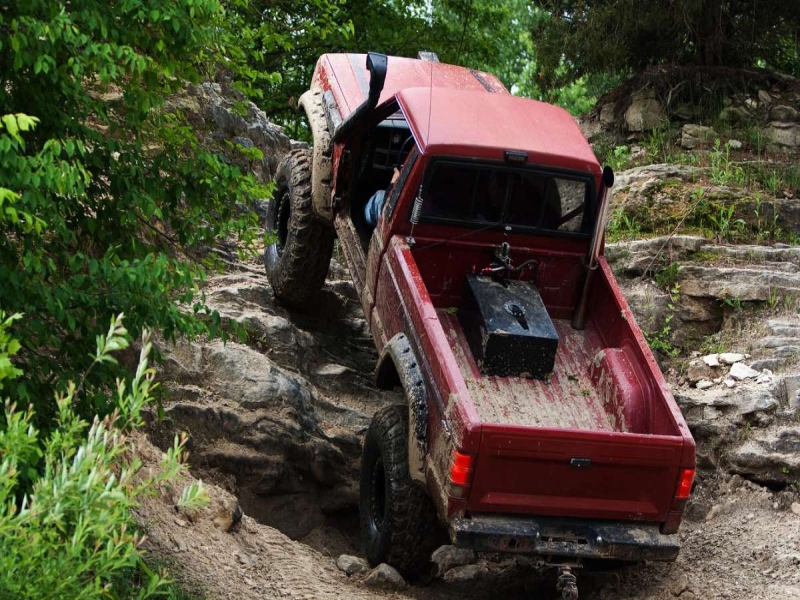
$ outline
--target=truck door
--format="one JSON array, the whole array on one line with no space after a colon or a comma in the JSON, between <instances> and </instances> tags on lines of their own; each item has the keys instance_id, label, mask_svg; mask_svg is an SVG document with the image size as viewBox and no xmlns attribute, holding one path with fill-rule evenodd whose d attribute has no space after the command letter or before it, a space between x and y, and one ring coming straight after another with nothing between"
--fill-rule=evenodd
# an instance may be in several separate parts
<instances>
[{"instance_id":1,"label":"truck door","mask_svg":"<svg viewBox=\"0 0 800 600\"><path fill-rule=\"evenodd\" d=\"M410 152L401 169L398 179L387 193L380 214L377 225L374 230L370 239L366 261L365 292L362 296L363 308L379 348L381 348L395 332L390 333L384 330L387 326L381 313L380 307L375 307L375 300L378 296L378 286L382 285L381 270L385 268L383 262L385 251L390 237L403 220L402 216L399 212L395 214L398 205L406 205L405 199L409 195L413 195L413 191L407 191L415 186L409 184L416 179L416 173L412 178L412 173L417 162L418 153L415 146ZM390 293L388 297L396 296L397 290L383 290ZM368 297L370 304L365 303Z\"/></svg>"}]
</instances>

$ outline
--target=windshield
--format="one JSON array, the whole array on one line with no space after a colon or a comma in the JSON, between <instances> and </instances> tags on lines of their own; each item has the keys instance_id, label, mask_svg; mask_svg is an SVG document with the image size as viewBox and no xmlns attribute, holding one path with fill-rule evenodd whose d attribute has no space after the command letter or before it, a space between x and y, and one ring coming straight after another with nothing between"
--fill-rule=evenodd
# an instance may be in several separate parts
<instances>
[{"instance_id":1,"label":"windshield","mask_svg":"<svg viewBox=\"0 0 800 600\"><path fill-rule=\"evenodd\" d=\"M525 166L489 165L438 160L430 165L422 192L423 204L421 215L423 221L446 222L451 224L484 226L494 224L524 229L532 229L588 235L590 228L588 207L591 203L593 190L591 177L573 177L534 170Z\"/></svg>"}]
</instances>

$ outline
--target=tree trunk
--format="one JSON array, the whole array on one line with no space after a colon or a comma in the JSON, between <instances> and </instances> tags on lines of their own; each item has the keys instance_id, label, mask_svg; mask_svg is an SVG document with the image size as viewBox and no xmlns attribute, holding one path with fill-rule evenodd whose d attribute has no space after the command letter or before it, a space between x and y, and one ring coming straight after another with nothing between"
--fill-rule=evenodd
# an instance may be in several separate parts
<instances>
[{"instance_id":1,"label":"tree trunk","mask_svg":"<svg viewBox=\"0 0 800 600\"><path fill-rule=\"evenodd\" d=\"M723 64L724 58L725 33L724 28L723 13L725 0L702 0L702 6L695 34L696 38L697 53L696 58L703 66L717 66Z\"/></svg>"}]
</instances>

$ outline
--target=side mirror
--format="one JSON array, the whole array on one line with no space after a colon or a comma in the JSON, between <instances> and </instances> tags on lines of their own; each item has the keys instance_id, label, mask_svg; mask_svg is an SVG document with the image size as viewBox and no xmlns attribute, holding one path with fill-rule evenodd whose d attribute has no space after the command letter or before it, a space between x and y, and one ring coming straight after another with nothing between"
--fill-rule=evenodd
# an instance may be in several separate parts
<instances>
[{"instance_id":1,"label":"side mirror","mask_svg":"<svg viewBox=\"0 0 800 600\"><path fill-rule=\"evenodd\" d=\"M606 188L610 188L614 185L615 177L613 170L610 166L606 166L603 168L602 179L603 184Z\"/></svg>"}]
</instances>

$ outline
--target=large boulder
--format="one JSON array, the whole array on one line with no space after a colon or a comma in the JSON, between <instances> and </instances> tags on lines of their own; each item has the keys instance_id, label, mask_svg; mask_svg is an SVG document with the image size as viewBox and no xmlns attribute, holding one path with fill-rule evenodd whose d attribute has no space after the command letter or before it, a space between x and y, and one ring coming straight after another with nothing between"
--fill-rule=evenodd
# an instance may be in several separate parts
<instances>
[{"instance_id":1,"label":"large boulder","mask_svg":"<svg viewBox=\"0 0 800 600\"><path fill-rule=\"evenodd\" d=\"M705 337L718 332L731 309L748 302L768 303L789 302L800 296L800 248L787 246L719 245L699 236L676 236L612 243L606 246L606 258L619 279L620 284L639 323L645 332L663 334L664 324L669 324L669 341L680 347L698 347ZM777 369L800 351L800 333L785 327L773 330L771 322L763 327L763 335L751 341L751 346L758 350L759 357L753 365L759 369ZM631 194L649 181L646 177L642 179L630 178L625 182ZM670 281L656 285L652 278L662 276L668 270L672 273Z\"/></svg>"},{"instance_id":2,"label":"large boulder","mask_svg":"<svg viewBox=\"0 0 800 600\"><path fill-rule=\"evenodd\" d=\"M397 570L385 563L381 563L372 570L364 579L364 585L374 588L389 590L400 590L406 587L406 582Z\"/></svg>"},{"instance_id":3,"label":"large boulder","mask_svg":"<svg viewBox=\"0 0 800 600\"><path fill-rule=\"evenodd\" d=\"M730 388L719 386L708 389L684 388L675 391L675 398L681 408L691 430L698 439L713 439L715 444L727 443L736 439L739 429L747 423L753 423L764 426L774 423L774 415L781 405L780 401L767 385L751 383Z\"/></svg>"},{"instance_id":4,"label":"large boulder","mask_svg":"<svg viewBox=\"0 0 800 600\"><path fill-rule=\"evenodd\" d=\"M696 177L698 173L697 169L687 165L683 165L663 163L646 165L632 168L616 174L614 188L615 192L627 190L642 195L666 179L672 179L689 180Z\"/></svg>"},{"instance_id":5,"label":"large boulder","mask_svg":"<svg viewBox=\"0 0 800 600\"><path fill-rule=\"evenodd\" d=\"M729 106L722 110L719 115L719 119L721 122L733 125L745 125L753 121L753 117L752 113L742 106Z\"/></svg>"},{"instance_id":6,"label":"large boulder","mask_svg":"<svg viewBox=\"0 0 800 600\"><path fill-rule=\"evenodd\" d=\"M711 127L693 124L687 124L682 127L680 144L683 149L693 149L699 147L707 146L713 144L715 140L719 138L719 134Z\"/></svg>"},{"instance_id":7,"label":"large boulder","mask_svg":"<svg viewBox=\"0 0 800 600\"><path fill-rule=\"evenodd\" d=\"M780 427L780 428L764 433L733 448L728 452L726 457L731 469L747 478L768 484L784 485L800 476L800 430L796 427Z\"/></svg>"},{"instance_id":8,"label":"large boulder","mask_svg":"<svg viewBox=\"0 0 800 600\"><path fill-rule=\"evenodd\" d=\"M772 121L764 128L763 133L768 149L777 150L793 150L800 146L800 127L797 123L778 121Z\"/></svg>"},{"instance_id":9,"label":"large boulder","mask_svg":"<svg viewBox=\"0 0 800 600\"><path fill-rule=\"evenodd\" d=\"M437 566L437 572L441 575L454 568L472 564L477 560L477 556L476 551L464 548L460 548L450 545L443 545L433 552L431 559Z\"/></svg>"},{"instance_id":10,"label":"large boulder","mask_svg":"<svg viewBox=\"0 0 800 600\"><path fill-rule=\"evenodd\" d=\"M641 132L650 131L658 127L667 119L660 101L656 97L654 91L647 89L632 96L631 103L625 113L625 121L628 131L633 132Z\"/></svg>"},{"instance_id":11,"label":"large boulder","mask_svg":"<svg viewBox=\"0 0 800 600\"><path fill-rule=\"evenodd\" d=\"M800 295L800 273L784 272L763 269L763 267L741 268L688 264L683 267L680 274L681 292L688 295L698 297L707 297L738 302L751 301L767 301L774 294Z\"/></svg>"},{"instance_id":12,"label":"large boulder","mask_svg":"<svg viewBox=\"0 0 800 600\"><path fill-rule=\"evenodd\" d=\"M798 110L791 106L783 105L774 105L769 112L769 117L771 121L786 122L797 121L799 115Z\"/></svg>"}]
</instances>

